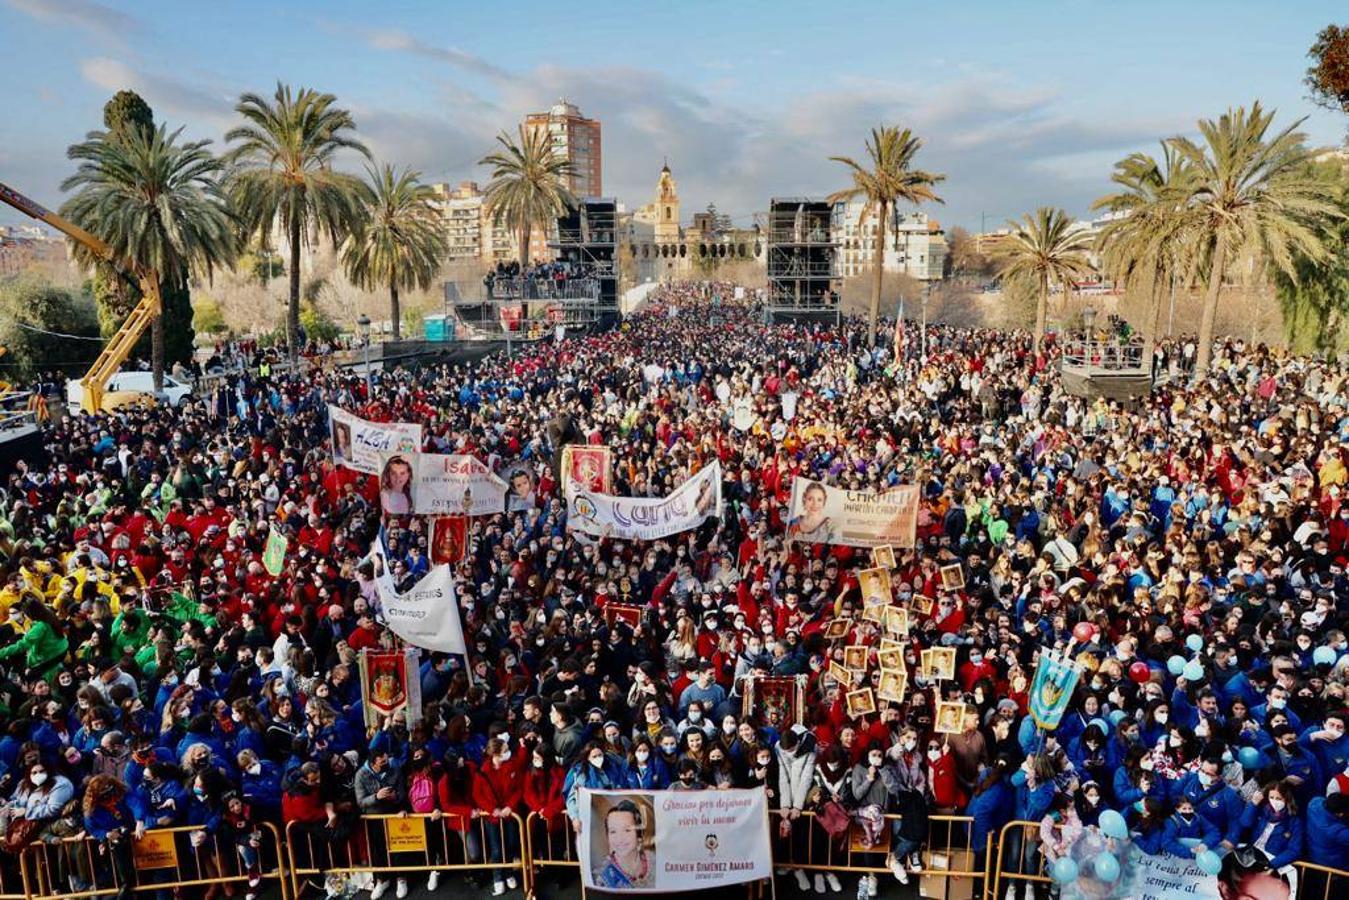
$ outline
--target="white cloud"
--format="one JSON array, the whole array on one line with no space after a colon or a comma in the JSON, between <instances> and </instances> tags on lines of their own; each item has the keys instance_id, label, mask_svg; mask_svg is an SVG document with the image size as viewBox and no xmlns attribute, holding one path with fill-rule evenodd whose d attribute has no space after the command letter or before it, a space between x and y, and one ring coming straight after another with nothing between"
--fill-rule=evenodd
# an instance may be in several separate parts
<instances>
[{"instance_id":1,"label":"white cloud","mask_svg":"<svg viewBox=\"0 0 1349 900\"><path fill-rule=\"evenodd\" d=\"M83 60L80 65L81 76L89 83L111 94L124 89L134 90L142 96L154 111L157 121L167 121L171 126L186 125L189 132L194 134L213 129L220 133L231 124L233 106L239 93L219 85L203 86L163 75L146 72L110 58L98 57Z\"/></svg>"},{"instance_id":2,"label":"white cloud","mask_svg":"<svg viewBox=\"0 0 1349 900\"><path fill-rule=\"evenodd\" d=\"M4 0L10 7L33 18L52 23L74 26L98 33L103 36L122 40L145 29L143 22L134 16L92 0Z\"/></svg>"}]
</instances>

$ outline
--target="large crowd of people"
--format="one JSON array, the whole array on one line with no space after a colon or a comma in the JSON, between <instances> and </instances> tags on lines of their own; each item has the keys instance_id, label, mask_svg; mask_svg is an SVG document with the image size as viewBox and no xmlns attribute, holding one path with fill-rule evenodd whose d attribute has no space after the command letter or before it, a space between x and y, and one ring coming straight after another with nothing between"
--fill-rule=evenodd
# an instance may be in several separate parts
<instances>
[{"instance_id":1,"label":"large crowd of people","mask_svg":"<svg viewBox=\"0 0 1349 900\"><path fill-rule=\"evenodd\" d=\"M1349 391L1343 366L1233 341L1220 342L1207 377L1172 378L1133 408L1066 395L1060 386L1052 343L1037 352L1028 334L929 326L924 359L917 325L868 336L866 325L765 324L760 311L733 303L731 285L674 284L618 329L491 356L475 364L402 368L366 377L321 369L296 379L247 368L185 406L66 418L47 427L47 459L20 463L4 484L0 605L2 868L27 843L90 834L104 852L68 873L73 891L109 868L134 881L128 843L148 831L185 825L225 842L254 877L261 865L258 825L271 821L331 847L353 838L360 813L428 813L445 819L463 857L484 863L494 895L516 888L522 838L514 817L539 812L539 828L563 839L578 828L578 788L767 789L784 860L816 829L815 847L835 842L837 809L874 830L893 827L887 864L901 882L921 868L928 815L970 815L974 849L1013 818L1043 823L1007 857L1051 864L1099 829L1104 811L1120 813L1142 852L1223 856L1225 867L1290 882L1296 859L1349 870L1349 737L1346 732ZM402 583L425 574L430 548L423 518L381 516L376 479L331 464L326 405L373 420L421 422L428 452L473 454L497 470L523 460L537 476L534 507L471 521L465 558L454 566L469 658L427 653L420 676L423 717L366 727L355 662L363 649L399 646L383 623L367 551L382 532ZM786 540L788 498L796 475L855 490L920 486L916 548L896 548L893 603L919 609L903 648L910 677L906 698L851 717L831 668L849 641L877 645L877 631L861 621L857 571L873 564L867 550ZM611 447L614 494L660 497L715 460L724 472L722 515L691 531L651 543L596 539L569 531L554 462L563 439ZM1038 654L1067 647L1083 621L1094 636L1073 650L1085 669L1061 725L1042 734L1027 713ZM802 712L743 701L754 678L801 675ZM930 683L917 674L922 649L954 648L956 678ZM261 561L273 525L290 538L283 572L271 577ZM966 703L960 734L934 731L936 701ZM802 891L839 892L838 876L787 868ZM860 619L848 641L826 640L824 623L849 615ZM371 882L371 898L408 890L403 878ZM640 607L637 624L604 615L609 603ZM745 432L731 423L747 398L755 415ZM958 561L964 581L946 583L938 570ZM362 850L382 865L389 856L373 837ZM789 422L780 398L798 397Z\"/></svg>"}]
</instances>

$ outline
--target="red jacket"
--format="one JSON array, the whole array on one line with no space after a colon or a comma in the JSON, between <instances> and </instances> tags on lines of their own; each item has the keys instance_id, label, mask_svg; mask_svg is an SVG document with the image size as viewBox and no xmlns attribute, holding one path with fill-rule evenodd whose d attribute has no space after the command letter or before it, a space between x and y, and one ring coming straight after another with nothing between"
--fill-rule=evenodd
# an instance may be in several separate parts
<instances>
[{"instance_id":1,"label":"red jacket","mask_svg":"<svg viewBox=\"0 0 1349 900\"><path fill-rule=\"evenodd\" d=\"M563 813L565 806L562 790L565 778L564 772L555 766L550 770L541 771L531 768L524 778L523 797L526 806L530 811L538 813L548 824L550 830L559 827L563 821Z\"/></svg>"},{"instance_id":2,"label":"red jacket","mask_svg":"<svg viewBox=\"0 0 1349 900\"><path fill-rule=\"evenodd\" d=\"M939 807L962 809L967 805L968 798L956 775L954 755L947 751L935 762L929 761L929 779L935 805Z\"/></svg>"},{"instance_id":3,"label":"red jacket","mask_svg":"<svg viewBox=\"0 0 1349 900\"><path fill-rule=\"evenodd\" d=\"M284 792L282 798L282 808L283 820L287 822L294 821L313 824L327 821L327 815L326 810L320 789L316 789L300 793Z\"/></svg>"},{"instance_id":4,"label":"red jacket","mask_svg":"<svg viewBox=\"0 0 1349 900\"><path fill-rule=\"evenodd\" d=\"M523 780L518 760L513 759L503 766L498 767L490 760L485 760L474 776L472 788L473 801L481 813L487 814L499 808L517 809L522 801Z\"/></svg>"}]
</instances>

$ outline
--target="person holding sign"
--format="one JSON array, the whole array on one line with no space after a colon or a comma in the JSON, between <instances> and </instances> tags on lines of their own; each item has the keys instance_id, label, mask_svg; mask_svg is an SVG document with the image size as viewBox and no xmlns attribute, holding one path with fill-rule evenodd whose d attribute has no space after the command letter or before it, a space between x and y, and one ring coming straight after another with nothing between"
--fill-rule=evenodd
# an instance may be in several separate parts
<instances>
[{"instance_id":1,"label":"person holding sign","mask_svg":"<svg viewBox=\"0 0 1349 900\"><path fill-rule=\"evenodd\" d=\"M607 845L607 850L600 865L594 870L593 878L597 887L619 889L649 888L653 886L653 860L645 847L646 831L643 815L636 803L625 798L610 808L604 816L604 839Z\"/></svg>"}]
</instances>

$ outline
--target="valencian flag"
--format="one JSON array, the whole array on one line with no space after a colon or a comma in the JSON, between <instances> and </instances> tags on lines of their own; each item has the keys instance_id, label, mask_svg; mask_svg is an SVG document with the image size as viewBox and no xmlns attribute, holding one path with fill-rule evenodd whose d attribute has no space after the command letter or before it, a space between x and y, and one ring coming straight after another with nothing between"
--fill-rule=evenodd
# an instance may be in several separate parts
<instances>
[{"instance_id":1,"label":"valencian flag","mask_svg":"<svg viewBox=\"0 0 1349 900\"><path fill-rule=\"evenodd\" d=\"M1038 727L1045 730L1054 730L1059 724L1069 704L1079 679L1081 670L1075 662L1051 651L1040 654L1029 697L1030 712Z\"/></svg>"},{"instance_id":2,"label":"valencian flag","mask_svg":"<svg viewBox=\"0 0 1349 900\"><path fill-rule=\"evenodd\" d=\"M267 572L274 577L278 576L283 568L288 547L288 540L276 526L272 525L269 532L263 556L263 565Z\"/></svg>"}]
</instances>

